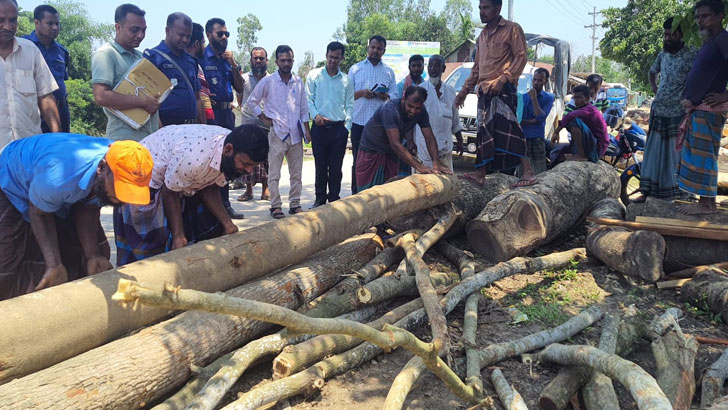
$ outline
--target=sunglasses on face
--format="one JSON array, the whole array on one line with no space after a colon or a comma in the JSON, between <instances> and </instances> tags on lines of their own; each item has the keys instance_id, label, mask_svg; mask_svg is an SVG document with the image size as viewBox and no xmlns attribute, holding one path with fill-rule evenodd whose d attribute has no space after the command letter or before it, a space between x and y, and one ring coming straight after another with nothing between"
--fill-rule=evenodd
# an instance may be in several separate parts
<instances>
[{"instance_id":1,"label":"sunglasses on face","mask_svg":"<svg viewBox=\"0 0 728 410\"><path fill-rule=\"evenodd\" d=\"M217 31L216 34L218 38L228 37L229 39L230 35L230 32L226 31Z\"/></svg>"}]
</instances>

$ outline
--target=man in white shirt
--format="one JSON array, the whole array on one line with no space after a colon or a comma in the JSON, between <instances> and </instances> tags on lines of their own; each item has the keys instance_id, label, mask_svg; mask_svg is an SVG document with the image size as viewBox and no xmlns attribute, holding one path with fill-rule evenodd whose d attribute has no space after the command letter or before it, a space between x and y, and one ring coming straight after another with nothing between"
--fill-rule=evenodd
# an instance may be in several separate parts
<instances>
[{"instance_id":1,"label":"man in white shirt","mask_svg":"<svg viewBox=\"0 0 728 410\"><path fill-rule=\"evenodd\" d=\"M59 113L52 92L59 88L40 51L31 40L15 37L18 25L18 6L15 0L0 0L0 118L4 119L0 124L0 151L11 141L42 133L41 126L41 113L52 132L61 132Z\"/></svg>"},{"instance_id":2,"label":"man in white shirt","mask_svg":"<svg viewBox=\"0 0 728 410\"><path fill-rule=\"evenodd\" d=\"M447 167L452 171L453 167L452 153L453 147L453 133L458 141L457 151L462 155L463 147L462 126L460 122L458 109L454 103L456 93L453 87L445 83L440 79L445 68L445 59L439 55L434 55L430 57L427 70L429 78L420 85L428 91L428 97L424 104L429 115L431 128L437 142L440 164ZM415 140L419 160L428 167L432 167L432 161L426 147L423 135L419 127L416 127Z\"/></svg>"}]
</instances>

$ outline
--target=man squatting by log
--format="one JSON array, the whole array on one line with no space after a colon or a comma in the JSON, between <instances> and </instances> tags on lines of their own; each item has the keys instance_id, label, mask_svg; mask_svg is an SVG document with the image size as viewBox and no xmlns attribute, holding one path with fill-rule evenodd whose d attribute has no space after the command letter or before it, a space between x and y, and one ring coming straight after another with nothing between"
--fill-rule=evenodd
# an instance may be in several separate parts
<instances>
[{"instance_id":1,"label":"man squatting by log","mask_svg":"<svg viewBox=\"0 0 728 410\"><path fill-rule=\"evenodd\" d=\"M114 211L114 230L117 249L117 267L197 242L237 232L238 228L232 221L223 204L220 187L243 174L252 172L253 168L268 156L268 141L265 131L254 125L243 125L232 130L214 125L191 124L166 126L142 140L141 144L149 150L154 160L154 165L149 183L151 201L146 205L125 205L116 207Z\"/></svg>"},{"instance_id":2,"label":"man squatting by log","mask_svg":"<svg viewBox=\"0 0 728 410\"><path fill-rule=\"evenodd\" d=\"M563 117L554 133L551 142L555 144L558 140L558 135L562 129L567 129L571 135L571 144L563 150L571 154L565 154L566 159L581 161L587 160L596 163L604 154L609 144L609 136L606 123L602 114L597 106L589 102L590 90L587 85L581 85L574 88L572 100L576 108Z\"/></svg>"},{"instance_id":3,"label":"man squatting by log","mask_svg":"<svg viewBox=\"0 0 728 410\"><path fill-rule=\"evenodd\" d=\"M458 107L462 106L467 95L478 83L478 110L479 124L476 140L476 171L463 176L483 185L486 172L514 172L518 164L522 165L523 173L516 186L528 186L536 183L531 165L527 157L526 141L516 115L518 98L517 91L517 83L526 63L526 42L522 28L516 23L506 20L500 14L503 0L480 0L479 7L481 21L486 24L477 41L478 49L470 76L465 82L454 102Z\"/></svg>"},{"instance_id":4,"label":"man squatting by log","mask_svg":"<svg viewBox=\"0 0 728 410\"><path fill-rule=\"evenodd\" d=\"M703 44L699 50L687 78L682 103L687 112L685 121L681 125L681 135L684 131L684 145L682 149L678 180L680 189L689 193L700 196L699 203L683 206L683 212L690 214L706 214L715 212L718 180L718 158L722 133L728 110L728 94L725 87L728 82L728 33L723 29L724 5L721 0L701 0L694 7L695 18ZM682 144L678 136L678 148Z\"/></svg>"},{"instance_id":5,"label":"man squatting by log","mask_svg":"<svg viewBox=\"0 0 728 410\"><path fill-rule=\"evenodd\" d=\"M149 182L152 172L152 156L146 148L134 141L120 141L67 133L48 133L20 139L7 145L0 156L0 301L110 269L111 269L109 245L100 222L100 208L106 205L131 204L143 205L149 203Z\"/></svg>"},{"instance_id":6,"label":"man squatting by log","mask_svg":"<svg viewBox=\"0 0 728 410\"><path fill-rule=\"evenodd\" d=\"M427 150L431 158L439 158L437 143L431 129L427 111L424 107L424 103L427 98L427 92L424 88L417 86L410 86L405 91L403 98L396 98L389 101L377 109L364 128L356 164L356 183L359 190L363 190L376 185L381 185L397 175L400 161L404 162L420 173L441 173L452 174L452 172L438 160L433 162L433 166L429 167L422 164L408 151L402 143L402 138L412 141L415 124L419 126L425 140Z\"/></svg>"}]
</instances>

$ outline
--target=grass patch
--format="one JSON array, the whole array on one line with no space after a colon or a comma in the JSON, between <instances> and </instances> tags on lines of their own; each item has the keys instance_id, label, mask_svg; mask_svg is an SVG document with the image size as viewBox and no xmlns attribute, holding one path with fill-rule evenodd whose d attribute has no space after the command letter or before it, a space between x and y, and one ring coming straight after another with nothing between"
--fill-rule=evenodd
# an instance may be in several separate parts
<instances>
[{"instance_id":1,"label":"grass patch","mask_svg":"<svg viewBox=\"0 0 728 410\"><path fill-rule=\"evenodd\" d=\"M707 299L707 294L701 293L698 300L695 300L694 303L684 303L685 310L697 317L710 322L715 325L718 325L722 323L722 317L720 313L712 312L708 304Z\"/></svg>"},{"instance_id":2,"label":"grass patch","mask_svg":"<svg viewBox=\"0 0 728 410\"><path fill-rule=\"evenodd\" d=\"M569 316L564 313L561 305L557 304L547 303L540 301L536 303L528 305L523 303L516 305L516 308L528 316L529 320L533 320L541 323L549 327L557 326L565 322Z\"/></svg>"}]
</instances>

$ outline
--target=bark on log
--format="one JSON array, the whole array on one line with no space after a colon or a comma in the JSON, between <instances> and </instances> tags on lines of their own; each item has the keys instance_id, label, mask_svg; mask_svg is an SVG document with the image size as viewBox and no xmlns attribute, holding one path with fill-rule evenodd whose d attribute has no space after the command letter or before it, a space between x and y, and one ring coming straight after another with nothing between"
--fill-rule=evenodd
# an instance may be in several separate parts
<instances>
[{"instance_id":1,"label":"bark on log","mask_svg":"<svg viewBox=\"0 0 728 410\"><path fill-rule=\"evenodd\" d=\"M390 299L396 296L417 296L418 292L414 276L401 276L392 275L379 278L359 288L356 292L356 297L360 305L369 305L378 303L382 301ZM434 287L448 286L454 282L454 278L445 273L439 272L431 272L430 279Z\"/></svg>"},{"instance_id":2,"label":"bark on log","mask_svg":"<svg viewBox=\"0 0 728 410\"><path fill-rule=\"evenodd\" d=\"M611 379L602 373L596 372L581 390L584 403L587 410L619 410L620 408L618 399ZM606 315L603 321L603 326L599 344L599 349L607 353L612 354L616 352L620 323L619 316L611 313Z\"/></svg>"},{"instance_id":3,"label":"bark on log","mask_svg":"<svg viewBox=\"0 0 728 410\"><path fill-rule=\"evenodd\" d=\"M665 241L660 234L650 231L632 231L626 228L609 226L594 226L589 229L586 239L587 250L608 266L620 273L633 278L641 279L649 283L657 282L663 275L662 268L666 250ZM608 198L597 203L589 216L601 218L623 219L624 209L616 199Z\"/></svg>"},{"instance_id":4,"label":"bark on log","mask_svg":"<svg viewBox=\"0 0 728 410\"><path fill-rule=\"evenodd\" d=\"M597 305L593 305L557 327L532 334L519 339L490 345L480 352L480 358L481 368L493 365L505 359L516 356L555 343L562 341L573 336L579 332L602 318L604 313Z\"/></svg>"},{"instance_id":5,"label":"bark on log","mask_svg":"<svg viewBox=\"0 0 728 410\"><path fill-rule=\"evenodd\" d=\"M406 235L402 238L401 243L405 252L407 262L415 272L416 284L431 326L432 332L432 342L440 355L448 355L450 343L446 319L439 302L439 298L430 279L430 270L415 247L414 238L410 235Z\"/></svg>"},{"instance_id":6,"label":"bark on log","mask_svg":"<svg viewBox=\"0 0 728 410\"><path fill-rule=\"evenodd\" d=\"M567 366L586 366L603 373L613 379L618 381L629 390L639 409L660 410L672 410L672 406L658 385L654 378L637 365L621 358L616 355L610 355L592 346L569 346L558 344L552 344L536 355L540 361L548 361Z\"/></svg>"},{"instance_id":7,"label":"bark on log","mask_svg":"<svg viewBox=\"0 0 728 410\"><path fill-rule=\"evenodd\" d=\"M490 378L493 385L504 408L508 410L528 410L528 409L521 395L517 392L513 386L509 384L499 368L495 368L492 372Z\"/></svg>"},{"instance_id":8,"label":"bark on log","mask_svg":"<svg viewBox=\"0 0 728 410\"><path fill-rule=\"evenodd\" d=\"M587 384L595 374L593 370L587 367L571 366L560 369L557 375L544 389L539 398L539 405L542 410L564 410L579 389ZM605 340L605 347L611 347L611 351L603 350L607 353L611 354L615 353L619 321L618 317L608 314L603 322L602 337ZM617 402L613 387L611 393L615 400L611 403L600 403L598 409L615 408L619 409L618 400ZM612 387L611 380L606 377L606 382ZM600 373L596 373L602 376L607 377Z\"/></svg>"},{"instance_id":9,"label":"bark on log","mask_svg":"<svg viewBox=\"0 0 728 410\"><path fill-rule=\"evenodd\" d=\"M285 347L291 344L302 342L313 337L309 335L292 335L285 329L274 334L253 341L235 352L230 356L230 360L221 367L205 384L194 399L186 406L186 410L213 410L228 391L247 369L265 356L278 353ZM351 320L360 322L366 319L374 313L375 307L370 307L337 317L337 319Z\"/></svg>"},{"instance_id":10,"label":"bark on log","mask_svg":"<svg viewBox=\"0 0 728 410\"><path fill-rule=\"evenodd\" d=\"M120 278L132 278L151 285L169 283L184 287L208 291L222 291L249 281L291 264L301 262L311 255L391 218L451 201L457 195L459 184L456 176L414 175L402 180L378 186L320 208L278 221L251 228L239 233L200 243L70 283L0 302L3 319L0 324L0 382L31 373L108 342L126 333L167 316L170 312L158 309L142 308L135 311L124 309L109 300ZM83 324L74 327L67 324Z\"/></svg>"},{"instance_id":11,"label":"bark on log","mask_svg":"<svg viewBox=\"0 0 728 410\"><path fill-rule=\"evenodd\" d=\"M169 320L150 327L130 336L117 340L46 369L0 386L0 402L7 408L81 408L93 405L110 408L138 408L163 397L189 378L191 366L201 366L229 351L238 347L271 326L265 323L229 316L199 312L187 312ZM361 266L372 258L377 247L374 234L367 234L346 241L316 255L308 261L261 280L227 291L227 295L259 299L291 308L298 308L333 286L341 273Z\"/></svg>"},{"instance_id":12,"label":"bark on log","mask_svg":"<svg viewBox=\"0 0 728 410\"><path fill-rule=\"evenodd\" d=\"M364 341L346 335L321 335L304 342L285 348L273 361L273 379L280 379L291 375L311 364L331 354L337 354L352 349ZM382 329L385 324L392 324L422 307L422 301L418 298L394 309L376 320L368 323L368 325L378 330Z\"/></svg>"},{"instance_id":13,"label":"bark on log","mask_svg":"<svg viewBox=\"0 0 728 410\"><path fill-rule=\"evenodd\" d=\"M692 280L683 285L681 289L680 302L686 302L700 309L707 310L720 314L724 323L728 323L728 277L722 271L714 270L709 270L699 273L694 276Z\"/></svg>"},{"instance_id":14,"label":"bark on log","mask_svg":"<svg viewBox=\"0 0 728 410\"><path fill-rule=\"evenodd\" d=\"M452 205L459 214L454 224L443 238L450 238L464 233L466 224L479 215L487 203L497 196L510 190L512 185L518 181L517 177L498 173L485 176L485 181L483 185L479 185L468 179L460 179L460 188L457 197L452 201ZM426 230L435 224L440 216L450 207L449 203L390 220L387 222L394 230L399 232L412 229L421 229Z\"/></svg>"},{"instance_id":15,"label":"bark on log","mask_svg":"<svg viewBox=\"0 0 728 410\"><path fill-rule=\"evenodd\" d=\"M397 375L391 385L384 403L382 410L401 410L408 394L413 389L416 382L419 378L427 369L421 358L413 356Z\"/></svg>"},{"instance_id":16,"label":"bark on log","mask_svg":"<svg viewBox=\"0 0 728 410\"><path fill-rule=\"evenodd\" d=\"M549 242L565 233L580 221L596 202L608 197L616 198L619 194L620 185L618 176L608 164L601 162L597 163L569 161L561 164L549 171L536 176L538 183L532 186L512 190L496 197L488 203L479 216L467 224L468 240L475 250L490 261L503 261L519 255L524 255L536 248Z\"/></svg>"},{"instance_id":17,"label":"bark on log","mask_svg":"<svg viewBox=\"0 0 728 410\"><path fill-rule=\"evenodd\" d=\"M723 387L728 376L728 348L721 355L718 360L711 365L705 372L702 379L700 408L703 409L708 407L714 403L718 398L724 395L724 391Z\"/></svg>"},{"instance_id":18,"label":"bark on log","mask_svg":"<svg viewBox=\"0 0 728 410\"><path fill-rule=\"evenodd\" d=\"M666 334L672 327L677 325L677 320L683 316L682 310L675 308L668 308L663 314L656 316L650 324L648 330L648 337L653 341Z\"/></svg>"},{"instance_id":19,"label":"bark on log","mask_svg":"<svg viewBox=\"0 0 728 410\"><path fill-rule=\"evenodd\" d=\"M698 266L673 272L670 273L669 278L672 279L683 279L692 278L696 274L707 270L714 269L723 270L728 269L728 262L723 262L719 263L710 265Z\"/></svg>"},{"instance_id":20,"label":"bark on log","mask_svg":"<svg viewBox=\"0 0 728 410\"><path fill-rule=\"evenodd\" d=\"M726 261L724 256L728 254L728 242L711 240L669 236L664 236L667 251L664 261L663 270L667 273L702 265L709 265ZM633 221L639 216L645 216L678 219L689 221L697 221L706 220L712 223L723 224L728 224L728 217L723 213L718 213L706 216L692 216L681 213L676 205L669 201L648 197L645 203L631 203L627 208L626 220Z\"/></svg>"},{"instance_id":21,"label":"bark on log","mask_svg":"<svg viewBox=\"0 0 728 410\"><path fill-rule=\"evenodd\" d=\"M658 338L652 344L652 350L657 364L657 381L675 410L690 410L692 399L695 392L694 363L698 348L698 343L695 338L680 331L679 327L676 327L666 335Z\"/></svg>"}]
</instances>

